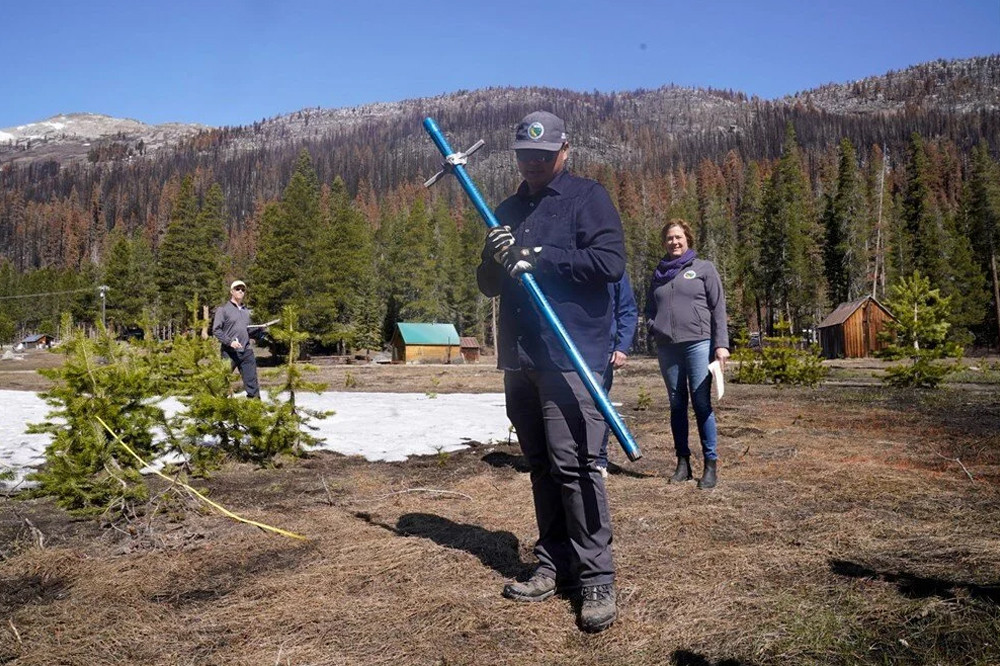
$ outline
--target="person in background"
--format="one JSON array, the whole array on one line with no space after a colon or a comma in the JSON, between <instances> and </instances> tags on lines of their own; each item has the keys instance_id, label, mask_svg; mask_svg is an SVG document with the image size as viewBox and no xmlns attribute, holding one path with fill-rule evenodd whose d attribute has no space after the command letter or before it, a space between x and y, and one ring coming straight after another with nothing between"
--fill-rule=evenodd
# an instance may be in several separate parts
<instances>
[{"instance_id":1,"label":"person in background","mask_svg":"<svg viewBox=\"0 0 1000 666\"><path fill-rule=\"evenodd\" d=\"M711 402L711 379L708 366L712 359L718 360L723 369L730 354L725 299L719 274L711 262L698 258L694 248L691 228L683 219L672 219L661 229L661 240L666 253L655 270L651 280L645 311L647 326L656 343L659 365L669 394L671 427L678 464L670 482L682 482L692 479L688 441L688 410L689 394L694 408L704 461L703 475L698 483L698 488L713 488L717 483L717 425Z\"/></svg>"},{"instance_id":2,"label":"person in background","mask_svg":"<svg viewBox=\"0 0 1000 666\"><path fill-rule=\"evenodd\" d=\"M608 336L614 319L609 286L622 278L625 266L624 238L620 219L608 193L599 183L572 175L565 167L570 147L563 120L548 112L535 112L525 117L517 127L513 147L522 181L516 193L501 203L495 213L501 225L488 232L476 278L482 294L499 297L498 367L504 371L506 410L530 469L535 515L539 533L534 550L539 564L530 579L507 584L502 592L506 598L532 603L550 598L558 590L580 590L579 624L584 631L597 632L606 629L616 618L611 522L604 481L595 463L607 425L558 338L519 283L523 273L531 273L593 374L603 374L608 362Z\"/></svg>"},{"instance_id":3,"label":"person in background","mask_svg":"<svg viewBox=\"0 0 1000 666\"><path fill-rule=\"evenodd\" d=\"M637 327L638 313L634 293L627 275L623 275L622 279L612 285L611 290L614 315L610 343L611 352L608 364L603 376L603 388L608 395L613 385L614 371L626 365ZM608 456L608 447L610 427L605 432L597 462L603 478L607 478Z\"/></svg>"},{"instance_id":4,"label":"person in background","mask_svg":"<svg viewBox=\"0 0 1000 666\"><path fill-rule=\"evenodd\" d=\"M230 299L216 309L213 321L212 334L220 341L222 357L230 359L233 369L239 370L248 398L259 399L259 388L255 355L251 347L249 331L250 321L250 311L243 303L246 293L246 284L240 280L234 280L230 287Z\"/></svg>"}]
</instances>

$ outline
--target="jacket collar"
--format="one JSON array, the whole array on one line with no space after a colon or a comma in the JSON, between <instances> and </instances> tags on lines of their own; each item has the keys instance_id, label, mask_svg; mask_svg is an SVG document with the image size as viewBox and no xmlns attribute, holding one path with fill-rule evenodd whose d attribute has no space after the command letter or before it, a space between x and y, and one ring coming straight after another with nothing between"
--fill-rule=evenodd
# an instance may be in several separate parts
<instances>
[{"instance_id":1,"label":"jacket collar","mask_svg":"<svg viewBox=\"0 0 1000 666\"><path fill-rule=\"evenodd\" d=\"M522 181L517 191L517 196L526 199L543 196L549 191L555 194L564 194L568 186L571 176L565 165L555 176L551 182L542 190L534 195L530 194L528 186L526 182Z\"/></svg>"}]
</instances>

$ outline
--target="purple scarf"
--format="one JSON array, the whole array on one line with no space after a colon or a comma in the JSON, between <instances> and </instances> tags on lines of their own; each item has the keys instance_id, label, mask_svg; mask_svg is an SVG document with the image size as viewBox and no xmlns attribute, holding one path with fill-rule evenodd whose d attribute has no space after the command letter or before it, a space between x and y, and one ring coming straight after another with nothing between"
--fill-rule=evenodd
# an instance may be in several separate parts
<instances>
[{"instance_id":1,"label":"purple scarf","mask_svg":"<svg viewBox=\"0 0 1000 666\"><path fill-rule=\"evenodd\" d=\"M672 259L666 256L660 261L654 272L652 279L652 290L665 284L671 280L685 268L694 262L697 256L696 252L692 249L689 249L679 257Z\"/></svg>"}]
</instances>

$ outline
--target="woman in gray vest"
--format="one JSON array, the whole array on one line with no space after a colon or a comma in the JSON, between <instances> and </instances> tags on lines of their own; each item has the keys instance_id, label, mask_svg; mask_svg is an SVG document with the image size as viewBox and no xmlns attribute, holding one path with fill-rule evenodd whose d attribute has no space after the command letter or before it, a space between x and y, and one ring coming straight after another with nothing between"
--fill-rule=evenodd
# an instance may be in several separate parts
<instances>
[{"instance_id":1,"label":"woman in gray vest","mask_svg":"<svg viewBox=\"0 0 1000 666\"><path fill-rule=\"evenodd\" d=\"M711 262L699 258L692 248L693 238L690 226L683 219L672 219L661 229L661 240L666 253L653 273L645 308L647 328L655 340L660 367L670 398L671 425L678 465L670 481L681 482L692 479L688 441L688 409L689 395L693 404L704 460L703 476L698 483L698 488L713 488L717 481L717 426L711 403L711 376L707 365L714 359L724 368L729 351L725 298L719 274Z\"/></svg>"}]
</instances>

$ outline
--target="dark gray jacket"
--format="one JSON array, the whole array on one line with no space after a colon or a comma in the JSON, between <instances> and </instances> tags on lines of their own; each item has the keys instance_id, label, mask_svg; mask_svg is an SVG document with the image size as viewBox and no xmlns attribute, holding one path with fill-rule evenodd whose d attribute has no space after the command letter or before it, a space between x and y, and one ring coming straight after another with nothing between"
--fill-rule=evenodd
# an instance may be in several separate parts
<instances>
[{"instance_id":1,"label":"dark gray jacket","mask_svg":"<svg viewBox=\"0 0 1000 666\"><path fill-rule=\"evenodd\" d=\"M238 340L245 350L249 345L249 336L248 329L250 322L250 309L238 306L231 300L217 308L213 320L212 333L224 347L230 347L233 340Z\"/></svg>"},{"instance_id":2,"label":"dark gray jacket","mask_svg":"<svg viewBox=\"0 0 1000 666\"><path fill-rule=\"evenodd\" d=\"M693 263L668 282L653 289L649 295L646 308L647 326L654 337L657 345L705 340L710 338L713 352L718 347L729 348L729 344L725 298L720 277L714 265L707 260L695 259Z\"/></svg>"}]
</instances>

